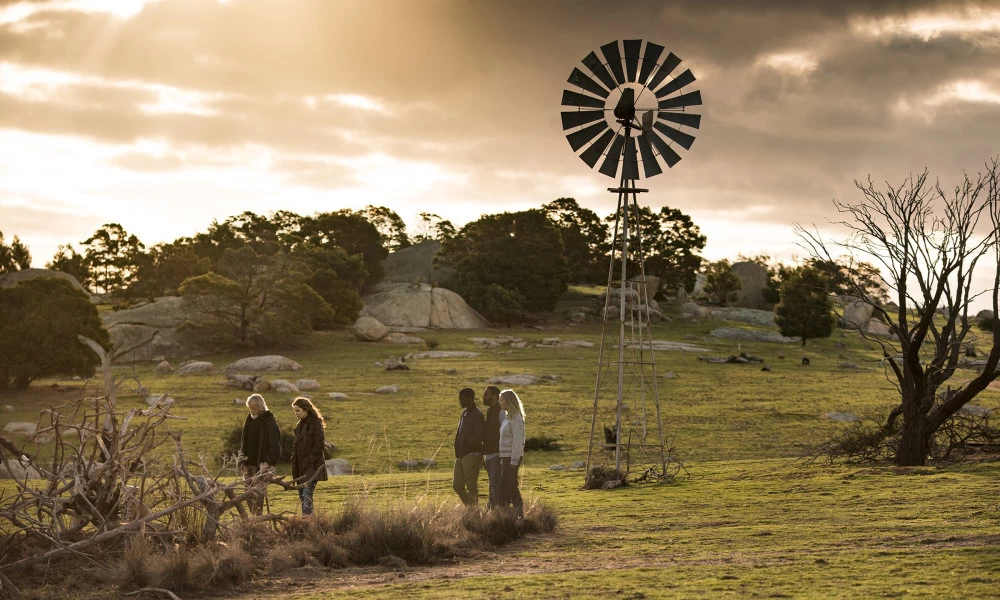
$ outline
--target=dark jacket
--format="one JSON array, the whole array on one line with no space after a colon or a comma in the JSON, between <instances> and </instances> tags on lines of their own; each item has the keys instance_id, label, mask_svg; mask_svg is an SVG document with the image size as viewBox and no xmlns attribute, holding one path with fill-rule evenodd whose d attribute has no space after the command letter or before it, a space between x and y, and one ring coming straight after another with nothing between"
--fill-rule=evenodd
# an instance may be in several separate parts
<instances>
[{"instance_id":1,"label":"dark jacket","mask_svg":"<svg viewBox=\"0 0 1000 600\"><path fill-rule=\"evenodd\" d=\"M248 413L241 437L241 452L245 457L245 464L249 466L257 466L263 462L273 466L279 461L281 447L279 426L273 413L267 410L256 418L261 420L256 456L249 456L247 451L248 443L248 430L253 419Z\"/></svg>"},{"instance_id":2,"label":"dark jacket","mask_svg":"<svg viewBox=\"0 0 1000 600\"><path fill-rule=\"evenodd\" d=\"M454 441L456 458L460 458L470 453L476 452L483 453L484 426L484 416L478 407L474 405L464 410L462 419Z\"/></svg>"},{"instance_id":3,"label":"dark jacket","mask_svg":"<svg viewBox=\"0 0 1000 600\"><path fill-rule=\"evenodd\" d=\"M485 419L485 428L483 453L486 455L499 453L499 443L501 419L500 416L502 411L499 400L494 400L494 403L488 407Z\"/></svg>"},{"instance_id":4,"label":"dark jacket","mask_svg":"<svg viewBox=\"0 0 1000 600\"><path fill-rule=\"evenodd\" d=\"M327 476L324 453L325 441L324 429L318 418L310 414L299 421L295 429L295 437L292 455L292 475L294 480L304 476L304 480L309 480L319 470L316 481L327 481Z\"/></svg>"}]
</instances>

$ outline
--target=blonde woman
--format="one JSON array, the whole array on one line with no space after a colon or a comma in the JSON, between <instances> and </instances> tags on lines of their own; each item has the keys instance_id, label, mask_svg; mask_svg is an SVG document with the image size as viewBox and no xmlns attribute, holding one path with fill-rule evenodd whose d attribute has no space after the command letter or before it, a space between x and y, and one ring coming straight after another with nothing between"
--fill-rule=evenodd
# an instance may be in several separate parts
<instances>
[{"instance_id":1,"label":"blonde woman","mask_svg":"<svg viewBox=\"0 0 1000 600\"><path fill-rule=\"evenodd\" d=\"M518 475L519 467L523 461L525 438L525 414L521 401L515 392L509 388L500 392L499 398L501 406L505 412L506 416L500 427L499 449L501 468L500 483L499 506L504 507L513 505L518 517L523 519L523 501L519 490Z\"/></svg>"},{"instance_id":2,"label":"blonde woman","mask_svg":"<svg viewBox=\"0 0 1000 600\"><path fill-rule=\"evenodd\" d=\"M325 444L325 422L320 412L308 398L298 396L291 404L298 422L295 428L295 438L292 456L292 476L300 486L298 490L300 498L302 515L310 515L313 510L313 495L317 482L327 480L324 452Z\"/></svg>"}]
</instances>

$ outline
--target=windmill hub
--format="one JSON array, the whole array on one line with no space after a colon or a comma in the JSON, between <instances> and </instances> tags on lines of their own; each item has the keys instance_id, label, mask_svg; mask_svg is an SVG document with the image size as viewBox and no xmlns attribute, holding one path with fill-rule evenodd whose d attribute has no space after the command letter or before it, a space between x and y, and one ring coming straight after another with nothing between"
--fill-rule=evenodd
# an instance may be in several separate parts
<instances>
[{"instance_id":1,"label":"windmill hub","mask_svg":"<svg viewBox=\"0 0 1000 600\"><path fill-rule=\"evenodd\" d=\"M621 122L630 123L635 117L635 94L633 88L629 87L624 89L614 110L615 117Z\"/></svg>"}]
</instances>

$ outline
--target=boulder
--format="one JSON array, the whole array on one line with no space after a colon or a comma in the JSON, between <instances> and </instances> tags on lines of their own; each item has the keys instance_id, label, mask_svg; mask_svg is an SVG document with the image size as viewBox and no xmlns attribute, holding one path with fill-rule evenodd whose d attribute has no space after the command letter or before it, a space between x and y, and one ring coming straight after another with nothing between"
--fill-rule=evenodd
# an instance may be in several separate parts
<instances>
[{"instance_id":1,"label":"boulder","mask_svg":"<svg viewBox=\"0 0 1000 600\"><path fill-rule=\"evenodd\" d=\"M191 334L179 330L190 316L181 297L160 297L154 302L115 312L102 315L102 322L108 331L119 358L118 362L127 362L155 360L159 361L193 355L201 349L194 341Z\"/></svg>"},{"instance_id":2,"label":"boulder","mask_svg":"<svg viewBox=\"0 0 1000 600\"><path fill-rule=\"evenodd\" d=\"M242 358L224 367L224 371L229 372L245 371L254 372L259 372L268 371L272 372L285 371L297 371L302 368L300 364L288 358L278 355L265 355L259 356Z\"/></svg>"},{"instance_id":3,"label":"boulder","mask_svg":"<svg viewBox=\"0 0 1000 600\"><path fill-rule=\"evenodd\" d=\"M320 389L321 387L320 383L316 380L312 379L300 379L293 384L298 390L303 391L312 391Z\"/></svg>"},{"instance_id":4,"label":"boulder","mask_svg":"<svg viewBox=\"0 0 1000 600\"><path fill-rule=\"evenodd\" d=\"M380 292L366 296L362 299L364 306L360 312L361 316L371 317L390 327L413 327L459 329L476 329L489 327L489 322L473 309L456 293L448 289L422 284L418 285L402 285Z\"/></svg>"},{"instance_id":5,"label":"boulder","mask_svg":"<svg viewBox=\"0 0 1000 600\"><path fill-rule=\"evenodd\" d=\"M145 401L150 408L159 407L166 407L172 405L176 400L166 394L153 394L147 396Z\"/></svg>"},{"instance_id":6,"label":"boulder","mask_svg":"<svg viewBox=\"0 0 1000 600\"><path fill-rule=\"evenodd\" d=\"M506 375L493 377L487 380L487 383L491 384L514 385L530 385L539 383L539 378L533 374L524 374Z\"/></svg>"},{"instance_id":7,"label":"boulder","mask_svg":"<svg viewBox=\"0 0 1000 600\"><path fill-rule=\"evenodd\" d=\"M421 465L425 466L426 467L436 467L437 465L436 460L432 458L425 458L420 461Z\"/></svg>"},{"instance_id":8,"label":"boulder","mask_svg":"<svg viewBox=\"0 0 1000 600\"><path fill-rule=\"evenodd\" d=\"M764 299L763 294L767 287L769 277L766 268L758 263L750 261L743 261L732 264L731 270L739 279L742 285L734 305L739 307L765 310L770 308L769 303Z\"/></svg>"},{"instance_id":9,"label":"boulder","mask_svg":"<svg viewBox=\"0 0 1000 600\"><path fill-rule=\"evenodd\" d=\"M993 411L982 406L972 405L965 405L959 408L957 412L966 415L982 417L988 416Z\"/></svg>"},{"instance_id":10,"label":"boulder","mask_svg":"<svg viewBox=\"0 0 1000 600\"><path fill-rule=\"evenodd\" d=\"M29 268L15 271L0 273L0 288L14 287L18 282L38 277L51 277L63 279L70 282L74 288L87 292L77 279L72 275L60 271L44 269Z\"/></svg>"},{"instance_id":11,"label":"boulder","mask_svg":"<svg viewBox=\"0 0 1000 600\"><path fill-rule=\"evenodd\" d=\"M843 309L843 314L839 320L839 326L843 328L852 329L861 329L864 325L870 321L874 312L874 307L870 304L861 300L850 298L845 301Z\"/></svg>"},{"instance_id":12,"label":"boulder","mask_svg":"<svg viewBox=\"0 0 1000 600\"><path fill-rule=\"evenodd\" d=\"M414 470L418 469L422 467L421 462L415 459L407 459L400 461L397 465L397 467L403 470Z\"/></svg>"},{"instance_id":13,"label":"boulder","mask_svg":"<svg viewBox=\"0 0 1000 600\"><path fill-rule=\"evenodd\" d=\"M863 329L866 334L882 337L887 337L892 335L888 325L878 319L872 318L866 322Z\"/></svg>"},{"instance_id":14,"label":"boulder","mask_svg":"<svg viewBox=\"0 0 1000 600\"><path fill-rule=\"evenodd\" d=\"M440 358L470 358L479 356L479 352L461 351L442 351L434 350L432 351L427 351L414 354L412 358L417 359Z\"/></svg>"},{"instance_id":15,"label":"boulder","mask_svg":"<svg viewBox=\"0 0 1000 600\"><path fill-rule=\"evenodd\" d=\"M0 479L16 479L20 480L29 479L41 479L41 474L33 467L25 465L16 460L8 460L6 461L0 461Z\"/></svg>"},{"instance_id":16,"label":"boulder","mask_svg":"<svg viewBox=\"0 0 1000 600\"><path fill-rule=\"evenodd\" d=\"M295 385L290 382L285 380L278 379L270 382L270 390L281 393L298 394L300 390Z\"/></svg>"},{"instance_id":17,"label":"boulder","mask_svg":"<svg viewBox=\"0 0 1000 600\"><path fill-rule=\"evenodd\" d=\"M630 282L637 287L644 284L645 288L643 297L648 298L652 300L659 290L661 279L659 277L647 274L643 280L641 275L631 278Z\"/></svg>"},{"instance_id":18,"label":"boulder","mask_svg":"<svg viewBox=\"0 0 1000 600\"><path fill-rule=\"evenodd\" d=\"M703 319L710 318L712 314L712 310L701 306L694 302L688 302L680 306L680 313L681 317L691 319Z\"/></svg>"},{"instance_id":19,"label":"boulder","mask_svg":"<svg viewBox=\"0 0 1000 600\"><path fill-rule=\"evenodd\" d=\"M775 331L759 330L751 330L735 328L718 328L710 332L710 336L720 339L725 339L774 343L797 343L802 341L799 337L786 337Z\"/></svg>"},{"instance_id":20,"label":"boulder","mask_svg":"<svg viewBox=\"0 0 1000 600\"><path fill-rule=\"evenodd\" d=\"M993 311L988 309L980 310L976 315L977 320L989 319L993 319Z\"/></svg>"},{"instance_id":21,"label":"boulder","mask_svg":"<svg viewBox=\"0 0 1000 600\"><path fill-rule=\"evenodd\" d=\"M378 319L368 316L361 316L356 322L354 326L354 331L357 338L362 341L379 341L387 335L388 329Z\"/></svg>"},{"instance_id":22,"label":"boulder","mask_svg":"<svg viewBox=\"0 0 1000 600\"><path fill-rule=\"evenodd\" d=\"M391 357L385 361L384 369L389 370L409 370L409 367L406 363L405 357Z\"/></svg>"},{"instance_id":23,"label":"boulder","mask_svg":"<svg viewBox=\"0 0 1000 600\"><path fill-rule=\"evenodd\" d=\"M411 336L401 332L390 332L383 337L380 341L382 343L405 344L424 344L425 342L422 338Z\"/></svg>"},{"instance_id":24,"label":"boulder","mask_svg":"<svg viewBox=\"0 0 1000 600\"><path fill-rule=\"evenodd\" d=\"M559 471L563 471L567 469L565 465L559 464L554 464L549 467L549 470Z\"/></svg>"},{"instance_id":25,"label":"boulder","mask_svg":"<svg viewBox=\"0 0 1000 600\"><path fill-rule=\"evenodd\" d=\"M184 363L175 370L173 374L180 375L212 373L216 370L213 363L205 361L189 361Z\"/></svg>"},{"instance_id":26,"label":"boulder","mask_svg":"<svg viewBox=\"0 0 1000 600\"><path fill-rule=\"evenodd\" d=\"M345 400L350 398L347 394L338 392L328 392L327 395L330 399L335 400Z\"/></svg>"},{"instance_id":27,"label":"boulder","mask_svg":"<svg viewBox=\"0 0 1000 600\"><path fill-rule=\"evenodd\" d=\"M353 474L353 468L350 462L342 458L333 458L325 461L326 468L328 476L336 476L349 475Z\"/></svg>"},{"instance_id":28,"label":"boulder","mask_svg":"<svg viewBox=\"0 0 1000 600\"><path fill-rule=\"evenodd\" d=\"M586 467L586 465L585 461L579 460L573 462L570 467L572 469L582 469Z\"/></svg>"},{"instance_id":29,"label":"boulder","mask_svg":"<svg viewBox=\"0 0 1000 600\"><path fill-rule=\"evenodd\" d=\"M830 413L826 413L825 417L828 419L839 422L852 422L861 421L860 417L852 412L832 412Z\"/></svg>"},{"instance_id":30,"label":"boulder","mask_svg":"<svg viewBox=\"0 0 1000 600\"><path fill-rule=\"evenodd\" d=\"M257 393L262 393L270 391L271 387L268 381L262 377L259 377L255 380L252 392Z\"/></svg>"},{"instance_id":31,"label":"boulder","mask_svg":"<svg viewBox=\"0 0 1000 600\"><path fill-rule=\"evenodd\" d=\"M711 313L712 317L727 320L741 322L764 327L775 327L776 325L774 312L769 310L761 310L748 308L734 307L724 307L720 308L711 309Z\"/></svg>"},{"instance_id":32,"label":"boulder","mask_svg":"<svg viewBox=\"0 0 1000 600\"><path fill-rule=\"evenodd\" d=\"M382 386L375 389L375 394L391 394L399 392L400 388L395 385L385 385L387 386Z\"/></svg>"},{"instance_id":33,"label":"boulder","mask_svg":"<svg viewBox=\"0 0 1000 600\"><path fill-rule=\"evenodd\" d=\"M10 422L5 425L2 432L12 435L19 435L32 440L35 436L37 431L37 427L36 423L30 422Z\"/></svg>"},{"instance_id":34,"label":"boulder","mask_svg":"<svg viewBox=\"0 0 1000 600\"><path fill-rule=\"evenodd\" d=\"M169 362L165 360L163 360L154 367L154 374L162 375L171 373L173 370L173 368Z\"/></svg>"}]
</instances>

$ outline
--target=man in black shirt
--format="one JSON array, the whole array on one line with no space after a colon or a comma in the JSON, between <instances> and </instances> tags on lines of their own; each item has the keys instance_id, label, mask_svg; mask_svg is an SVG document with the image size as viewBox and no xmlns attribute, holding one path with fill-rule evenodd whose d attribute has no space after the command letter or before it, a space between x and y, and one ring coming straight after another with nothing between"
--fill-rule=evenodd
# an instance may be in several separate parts
<instances>
[{"instance_id":1,"label":"man in black shirt","mask_svg":"<svg viewBox=\"0 0 1000 600\"><path fill-rule=\"evenodd\" d=\"M251 480L259 471L272 469L280 456L280 430L274 414L268 410L265 400L260 394L251 394L246 402L249 412L246 418L241 439L240 459L242 463L242 470L245 480ZM248 501L252 514L262 514L264 493L261 489L260 494Z\"/></svg>"},{"instance_id":2,"label":"man in black shirt","mask_svg":"<svg viewBox=\"0 0 1000 600\"><path fill-rule=\"evenodd\" d=\"M459 394L460 405L463 409L455 439L455 451L456 459L453 478L453 487L465 505L475 507L478 503L478 479L483 450L484 416L475 403L475 392L470 388L463 388Z\"/></svg>"}]
</instances>

